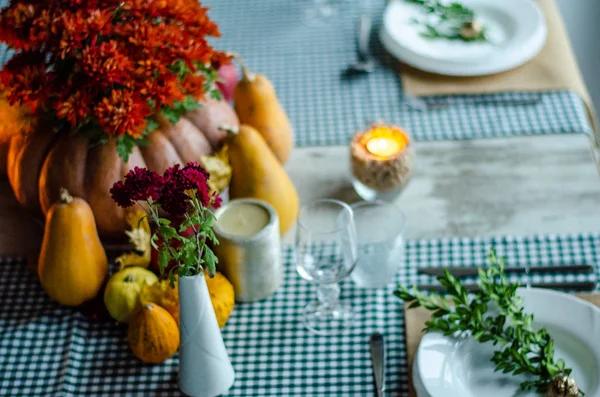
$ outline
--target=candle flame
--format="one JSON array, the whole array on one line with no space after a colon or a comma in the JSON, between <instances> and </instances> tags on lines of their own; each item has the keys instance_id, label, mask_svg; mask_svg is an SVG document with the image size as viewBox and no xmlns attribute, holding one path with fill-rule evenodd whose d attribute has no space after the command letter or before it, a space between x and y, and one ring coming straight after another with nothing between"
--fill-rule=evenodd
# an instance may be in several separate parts
<instances>
[{"instance_id":1,"label":"candle flame","mask_svg":"<svg viewBox=\"0 0 600 397\"><path fill-rule=\"evenodd\" d=\"M398 142L392 139L388 138L380 137L382 138L374 138L368 141L366 145L367 150L371 153L380 156L384 157L388 157L396 153L400 150L400 146Z\"/></svg>"},{"instance_id":2,"label":"candle flame","mask_svg":"<svg viewBox=\"0 0 600 397\"><path fill-rule=\"evenodd\" d=\"M404 150L408 146L409 140L408 136L399 128L395 127L378 126L365 133L361 139L362 143L368 152L373 155L386 158L391 157Z\"/></svg>"}]
</instances>

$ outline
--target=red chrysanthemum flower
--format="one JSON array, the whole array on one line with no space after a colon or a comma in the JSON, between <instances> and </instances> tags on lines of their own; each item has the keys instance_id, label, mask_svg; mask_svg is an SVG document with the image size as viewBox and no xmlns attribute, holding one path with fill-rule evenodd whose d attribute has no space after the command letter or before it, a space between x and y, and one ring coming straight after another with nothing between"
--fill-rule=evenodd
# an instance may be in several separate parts
<instances>
[{"instance_id":1,"label":"red chrysanthemum flower","mask_svg":"<svg viewBox=\"0 0 600 397\"><path fill-rule=\"evenodd\" d=\"M196 196L201 204L206 207L209 207L211 203L211 196L207 181L209 180L209 175L207 171L196 163L188 163L181 171L182 178L187 189L194 189Z\"/></svg>"},{"instance_id":2,"label":"red chrysanthemum flower","mask_svg":"<svg viewBox=\"0 0 600 397\"><path fill-rule=\"evenodd\" d=\"M163 193L164 184L163 179L159 174L144 168L136 167L125 176L125 180L116 182L110 190L111 196L118 205L125 208L131 206L137 201L150 200L159 201Z\"/></svg>"}]
</instances>

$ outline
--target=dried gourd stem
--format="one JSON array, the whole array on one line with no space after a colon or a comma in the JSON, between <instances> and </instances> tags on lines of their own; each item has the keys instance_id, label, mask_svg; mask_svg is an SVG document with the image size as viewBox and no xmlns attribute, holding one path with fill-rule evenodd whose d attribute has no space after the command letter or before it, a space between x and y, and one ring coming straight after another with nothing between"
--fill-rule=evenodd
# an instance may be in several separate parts
<instances>
[{"instance_id":1,"label":"dried gourd stem","mask_svg":"<svg viewBox=\"0 0 600 397\"><path fill-rule=\"evenodd\" d=\"M233 137L238 135L239 131L239 127L235 126L225 125L223 125L218 127L219 130L226 132L228 137Z\"/></svg>"},{"instance_id":2,"label":"dried gourd stem","mask_svg":"<svg viewBox=\"0 0 600 397\"><path fill-rule=\"evenodd\" d=\"M236 60L240 66L242 71L242 80L248 82L253 82L256 78L256 74L248 70L245 65L242 59L239 55L234 53L230 53Z\"/></svg>"},{"instance_id":3,"label":"dried gourd stem","mask_svg":"<svg viewBox=\"0 0 600 397\"><path fill-rule=\"evenodd\" d=\"M128 274L126 278L125 277L124 282L132 282L136 281L136 277L134 275L130 274Z\"/></svg>"},{"instance_id":4,"label":"dried gourd stem","mask_svg":"<svg viewBox=\"0 0 600 397\"><path fill-rule=\"evenodd\" d=\"M66 188L62 188L61 186L60 191L60 202L63 204L69 204L73 202L73 198L70 194Z\"/></svg>"}]
</instances>

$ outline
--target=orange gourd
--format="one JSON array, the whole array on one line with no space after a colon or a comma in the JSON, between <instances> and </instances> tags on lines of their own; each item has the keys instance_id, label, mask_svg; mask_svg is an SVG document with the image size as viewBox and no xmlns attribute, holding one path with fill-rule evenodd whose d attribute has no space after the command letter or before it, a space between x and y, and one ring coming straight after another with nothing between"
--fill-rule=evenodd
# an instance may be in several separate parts
<instances>
[{"instance_id":1,"label":"orange gourd","mask_svg":"<svg viewBox=\"0 0 600 397\"><path fill-rule=\"evenodd\" d=\"M166 310L159 306L152 303L144 303L138 313L134 315L129 325L128 332L128 341L133 354L139 359L147 363L159 363L164 361L173 355L177 351L180 342L179 329L174 319Z\"/></svg>"},{"instance_id":2,"label":"orange gourd","mask_svg":"<svg viewBox=\"0 0 600 397\"><path fill-rule=\"evenodd\" d=\"M220 328L224 327L234 308L235 302L235 295L233 286L225 276L221 272L217 272L211 279L207 274L205 278L214 311Z\"/></svg>"},{"instance_id":3,"label":"orange gourd","mask_svg":"<svg viewBox=\"0 0 600 397\"><path fill-rule=\"evenodd\" d=\"M108 273L108 262L106 254L98 236L93 214L89 205L81 198L71 196L67 190L62 189L60 200L50 208L47 215L43 241L38 263L38 274L42 285L50 297L64 305L76 306L96 297Z\"/></svg>"}]
</instances>

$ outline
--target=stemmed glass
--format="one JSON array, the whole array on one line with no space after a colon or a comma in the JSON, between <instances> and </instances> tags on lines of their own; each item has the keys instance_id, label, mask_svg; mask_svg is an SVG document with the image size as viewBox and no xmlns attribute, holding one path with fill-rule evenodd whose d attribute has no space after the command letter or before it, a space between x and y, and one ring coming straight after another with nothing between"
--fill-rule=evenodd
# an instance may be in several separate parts
<instances>
[{"instance_id":1,"label":"stemmed glass","mask_svg":"<svg viewBox=\"0 0 600 397\"><path fill-rule=\"evenodd\" d=\"M302 208L298 216L295 245L297 270L301 277L317 285L317 293L318 301L310 304L303 311L303 321L307 328L319 334L333 334L341 331L348 327L355 318L354 312L347 306L339 302L340 289L338 283L351 273L357 262L357 241L352 209L346 204L337 200L329 199L315 200Z\"/></svg>"},{"instance_id":2,"label":"stemmed glass","mask_svg":"<svg viewBox=\"0 0 600 397\"><path fill-rule=\"evenodd\" d=\"M330 19L336 16L338 12L338 8L336 4L337 0L312 0L313 5L306 9L302 17L303 22L307 25L312 27L325 25Z\"/></svg>"}]
</instances>

